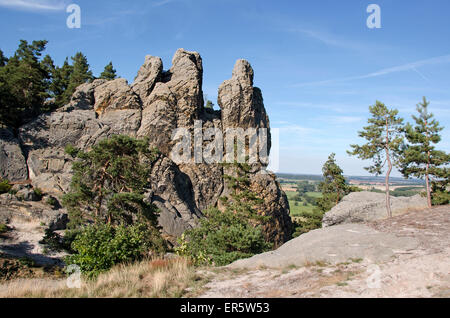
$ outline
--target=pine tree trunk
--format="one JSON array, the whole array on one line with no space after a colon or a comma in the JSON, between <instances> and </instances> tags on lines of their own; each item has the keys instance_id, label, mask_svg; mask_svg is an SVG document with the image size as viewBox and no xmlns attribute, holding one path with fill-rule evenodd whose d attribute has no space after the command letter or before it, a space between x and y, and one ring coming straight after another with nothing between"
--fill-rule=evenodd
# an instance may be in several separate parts
<instances>
[{"instance_id":1,"label":"pine tree trunk","mask_svg":"<svg viewBox=\"0 0 450 318\"><path fill-rule=\"evenodd\" d=\"M428 149L427 154L427 161L425 177L426 181L427 199L428 207L432 209L431 191L429 179L429 172L431 157L430 151ZM428 120L425 120L426 136L428 143L430 139L430 138L428 130ZM429 144L427 144L427 147L429 147Z\"/></svg>"},{"instance_id":2,"label":"pine tree trunk","mask_svg":"<svg viewBox=\"0 0 450 318\"><path fill-rule=\"evenodd\" d=\"M385 148L386 154L386 159L388 163L389 168L386 174L385 182L386 190L386 205L387 213L389 218L392 218L392 214L390 196L390 191L389 182L390 174L392 171L393 166L390 157L389 150L390 134L388 122L388 118L386 116L386 144Z\"/></svg>"},{"instance_id":3,"label":"pine tree trunk","mask_svg":"<svg viewBox=\"0 0 450 318\"><path fill-rule=\"evenodd\" d=\"M426 181L427 199L428 207L431 208L432 208L431 191L429 177L429 164L427 164L426 171L425 179Z\"/></svg>"},{"instance_id":4,"label":"pine tree trunk","mask_svg":"<svg viewBox=\"0 0 450 318\"><path fill-rule=\"evenodd\" d=\"M393 169L388 150L387 152L386 150L387 156L387 163L388 161L389 168L386 174L385 184L386 188L386 205L387 213L389 218L392 218L392 214L390 196L390 188L389 184L390 174L392 170Z\"/></svg>"}]
</instances>

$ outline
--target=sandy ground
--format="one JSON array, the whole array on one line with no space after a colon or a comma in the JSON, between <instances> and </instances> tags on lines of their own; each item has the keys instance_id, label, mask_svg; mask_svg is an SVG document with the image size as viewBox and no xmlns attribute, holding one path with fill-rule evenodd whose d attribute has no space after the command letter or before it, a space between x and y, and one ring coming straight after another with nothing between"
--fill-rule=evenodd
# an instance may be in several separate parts
<instances>
[{"instance_id":1,"label":"sandy ground","mask_svg":"<svg viewBox=\"0 0 450 318\"><path fill-rule=\"evenodd\" d=\"M36 264L41 265L55 265L62 264L61 259L67 254L63 253L56 253L49 250L39 243L43 238L44 234L44 228L39 222L31 222L20 219L13 219L8 226L13 229L5 235L0 242L0 252L19 258L29 258L35 261Z\"/></svg>"},{"instance_id":2,"label":"sandy ground","mask_svg":"<svg viewBox=\"0 0 450 318\"><path fill-rule=\"evenodd\" d=\"M249 270L243 269L225 269L220 273L203 273L203 275L210 276L212 280L205 286L206 290L200 297L217 297L221 298L242 297L286 297L290 298L301 297L412 297L450 297L450 206L446 206L424 211L413 211L406 214L392 219L373 222L366 225L382 233L388 233L400 237L413 239L419 241L415 248L407 251L398 251L393 258L378 262L374 262L368 259L352 259L336 264L328 264L320 261L299 267L290 266L274 268L262 268Z\"/></svg>"}]
</instances>

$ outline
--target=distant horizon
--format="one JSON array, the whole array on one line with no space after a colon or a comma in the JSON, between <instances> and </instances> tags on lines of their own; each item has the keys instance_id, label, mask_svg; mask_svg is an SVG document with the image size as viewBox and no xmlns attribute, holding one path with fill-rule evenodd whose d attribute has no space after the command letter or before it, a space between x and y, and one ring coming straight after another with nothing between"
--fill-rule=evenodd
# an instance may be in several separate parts
<instances>
[{"instance_id":1,"label":"distant horizon","mask_svg":"<svg viewBox=\"0 0 450 318\"><path fill-rule=\"evenodd\" d=\"M274 173L278 176L282 175L303 176L307 176L322 177L322 175L321 174L301 173L293 173L279 172ZM382 175L378 176L371 175L373 176L367 175L368 176L358 175L348 175L344 174L345 179L346 178L368 178L384 180L385 178L386 177ZM396 180L400 179L406 181L410 180L413 181L420 181L426 182L422 179L416 178L409 178L407 179L403 177L396 177L398 176L392 177L391 175L390 179L392 180Z\"/></svg>"}]
</instances>

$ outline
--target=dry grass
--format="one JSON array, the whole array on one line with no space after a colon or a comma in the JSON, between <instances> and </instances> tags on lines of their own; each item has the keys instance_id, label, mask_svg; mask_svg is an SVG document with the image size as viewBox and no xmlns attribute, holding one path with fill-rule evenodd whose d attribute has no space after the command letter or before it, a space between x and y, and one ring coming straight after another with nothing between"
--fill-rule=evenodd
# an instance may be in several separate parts
<instances>
[{"instance_id":1,"label":"dry grass","mask_svg":"<svg viewBox=\"0 0 450 318\"><path fill-rule=\"evenodd\" d=\"M60 280L55 280L33 279L12 281L0 286L0 298L21 298L25 297L38 298L146 298L173 297L181 297L186 294L186 289L191 291L200 286L201 282L201 278L196 275L194 269L186 259L180 258L170 260L162 260L144 261L130 265L120 265L105 273L99 275L97 279L92 281L87 281L83 280L80 288L69 289L66 285L66 279Z\"/></svg>"}]
</instances>

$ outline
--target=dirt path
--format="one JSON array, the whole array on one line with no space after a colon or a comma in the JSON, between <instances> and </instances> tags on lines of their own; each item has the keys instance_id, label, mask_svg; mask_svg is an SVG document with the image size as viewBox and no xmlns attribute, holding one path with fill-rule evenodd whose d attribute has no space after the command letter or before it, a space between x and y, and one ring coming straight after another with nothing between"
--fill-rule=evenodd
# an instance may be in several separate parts
<instances>
[{"instance_id":1,"label":"dirt path","mask_svg":"<svg viewBox=\"0 0 450 318\"><path fill-rule=\"evenodd\" d=\"M414 248L395 251L394 256L388 259L381 259L377 262L367 259L351 259L332 264L318 261L298 267L291 266L287 263L275 269L250 269L226 268L219 274L203 273L211 276L211 282L206 285L207 290L201 297L321 297L450 297L450 206L446 206L424 211L413 211L390 220L376 221L365 225L385 235L393 235L401 239L415 240ZM373 236L376 240L379 236ZM376 245L380 242L372 242Z\"/></svg>"},{"instance_id":2,"label":"dirt path","mask_svg":"<svg viewBox=\"0 0 450 318\"><path fill-rule=\"evenodd\" d=\"M46 249L44 246L38 243L43 239L44 233L44 227L39 224L38 222L21 220L12 220L8 226L13 229L3 237L0 242L0 252L19 258L28 258L33 260L36 264L45 266L48 265L57 265L62 264L61 259L66 255L63 253L56 253Z\"/></svg>"}]
</instances>

